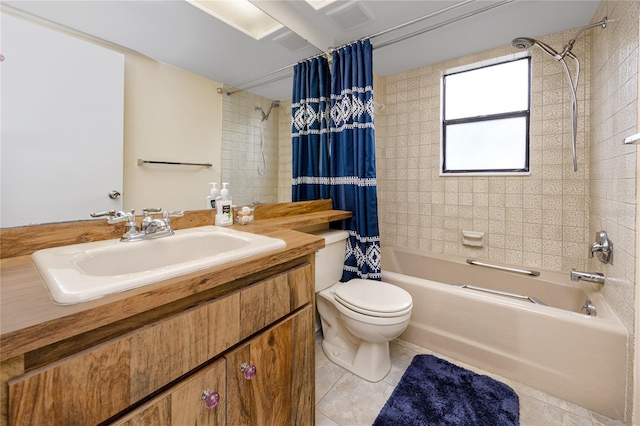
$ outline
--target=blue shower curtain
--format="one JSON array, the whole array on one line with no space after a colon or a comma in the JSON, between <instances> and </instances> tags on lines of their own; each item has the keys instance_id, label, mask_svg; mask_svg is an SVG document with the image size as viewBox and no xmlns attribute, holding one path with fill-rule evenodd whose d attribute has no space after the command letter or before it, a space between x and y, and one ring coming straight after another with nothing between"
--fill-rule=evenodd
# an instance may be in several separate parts
<instances>
[{"instance_id":1,"label":"blue shower curtain","mask_svg":"<svg viewBox=\"0 0 640 426\"><path fill-rule=\"evenodd\" d=\"M330 157L331 195L334 209L353 211L352 219L344 221L343 228L349 231L342 282L357 278L381 280L380 253L380 241L378 223L375 148L372 55L372 47L369 40L356 42L333 52L332 61L330 137L331 145Z\"/></svg>"},{"instance_id":2,"label":"blue shower curtain","mask_svg":"<svg viewBox=\"0 0 640 426\"><path fill-rule=\"evenodd\" d=\"M293 155L292 186L292 201L303 201L330 198L329 163L329 116L330 94L330 78L328 61L323 55L297 64L294 70L294 76L292 106L292 151Z\"/></svg>"},{"instance_id":3,"label":"blue shower curtain","mask_svg":"<svg viewBox=\"0 0 640 426\"><path fill-rule=\"evenodd\" d=\"M301 201L331 198L335 209L352 211L354 216L338 225L349 232L342 281L358 278L379 280L381 276L380 257L380 242L378 225L374 128L373 117L373 95L372 48L371 43L367 40L352 44L333 52L331 75L327 60L322 56L299 63L295 66L292 105L292 142L293 158L292 201Z\"/></svg>"}]
</instances>

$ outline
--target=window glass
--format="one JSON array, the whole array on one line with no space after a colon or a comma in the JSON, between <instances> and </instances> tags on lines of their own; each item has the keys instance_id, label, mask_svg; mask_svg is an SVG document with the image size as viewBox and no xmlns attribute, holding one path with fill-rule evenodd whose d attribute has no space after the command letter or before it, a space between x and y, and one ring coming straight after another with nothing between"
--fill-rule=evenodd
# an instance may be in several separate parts
<instances>
[{"instance_id":1,"label":"window glass","mask_svg":"<svg viewBox=\"0 0 640 426\"><path fill-rule=\"evenodd\" d=\"M443 97L442 173L493 172L527 173L529 169L529 154L530 68L530 58L525 58L446 75L443 78Z\"/></svg>"},{"instance_id":2,"label":"window glass","mask_svg":"<svg viewBox=\"0 0 640 426\"><path fill-rule=\"evenodd\" d=\"M518 170L526 167L525 137L526 127L526 119L521 117L497 120L463 123L447 126L447 140L446 149L447 167L456 170L476 171L505 169L510 170Z\"/></svg>"}]
</instances>

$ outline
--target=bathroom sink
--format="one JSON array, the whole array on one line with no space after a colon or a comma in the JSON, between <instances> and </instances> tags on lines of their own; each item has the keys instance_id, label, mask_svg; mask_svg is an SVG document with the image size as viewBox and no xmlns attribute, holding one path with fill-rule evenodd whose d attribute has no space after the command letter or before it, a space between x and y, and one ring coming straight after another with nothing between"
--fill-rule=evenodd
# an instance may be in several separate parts
<instances>
[{"instance_id":1,"label":"bathroom sink","mask_svg":"<svg viewBox=\"0 0 640 426\"><path fill-rule=\"evenodd\" d=\"M33 253L32 258L47 286L54 301L60 304L73 304L134 288L194 271L226 263L243 258L286 247L283 240L215 226L205 226L176 231L174 236L135 242L121 242L117 240L102 241L72 245L40 250Z\"/></svg>"}]
</instances>

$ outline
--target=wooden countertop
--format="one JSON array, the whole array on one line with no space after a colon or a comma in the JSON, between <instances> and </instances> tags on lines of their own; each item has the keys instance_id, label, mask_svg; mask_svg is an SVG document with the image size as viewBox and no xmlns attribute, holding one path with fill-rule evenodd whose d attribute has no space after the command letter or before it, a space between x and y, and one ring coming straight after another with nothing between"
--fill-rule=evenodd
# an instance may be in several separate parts
<instances>
[{"instance_id":1,"label":"wooden countertop","mask_svg":"<svg viewBox=\"0 0 640 426\"><path fill-rule=\"evenodd\" d=\"M72 305L58 305L53 302L29 254L0 260L0 360L5 360L17 355L55 343L180 300L206 293L215 297L216 289L252 274L257 274L266 269L291 262L324 247L324 241L320 238L291 229L349 218L352 213L332 210L326 210L278 218L268 218L257 220L255 224L243 226L233 225L235 229L282 239L286 242L286 248L273 251L183 275L156 283L94 300Z\"/></svg>"}]
</instances>

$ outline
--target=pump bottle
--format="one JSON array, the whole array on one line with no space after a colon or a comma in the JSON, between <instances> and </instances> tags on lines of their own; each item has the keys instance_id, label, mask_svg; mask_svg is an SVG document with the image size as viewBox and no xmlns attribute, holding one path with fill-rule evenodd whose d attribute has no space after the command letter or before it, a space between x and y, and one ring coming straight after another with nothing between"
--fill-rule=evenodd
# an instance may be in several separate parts
<instances>
[{"instance_id":1,"label":"pump bottle","mask_svg":"<svg viewBox=\"0 0 640 426\"><path fill-rule=\"evenodd\" d=\"M206 208L209 209L215 209L216 207L216 200L219 195L219 191L217 187L217 182L209 182L212 186L210 193L211 194L206 197L206 204L207 202Z\"/></svg>"},{"instance_id":2,"label":"pump bottle","mask_svg":"<svg viewBox=\"0 0 640 426\"><path fill-rule=\"evenodd\" d=\"M233 217L232 200L227 187L229 184L223 181L223 187L220 192L220 196L216 200L216 208L215 225L220 226L229 226L233 224Z\"/></svg>"}]
</instances>

